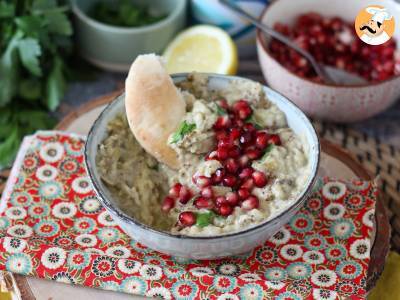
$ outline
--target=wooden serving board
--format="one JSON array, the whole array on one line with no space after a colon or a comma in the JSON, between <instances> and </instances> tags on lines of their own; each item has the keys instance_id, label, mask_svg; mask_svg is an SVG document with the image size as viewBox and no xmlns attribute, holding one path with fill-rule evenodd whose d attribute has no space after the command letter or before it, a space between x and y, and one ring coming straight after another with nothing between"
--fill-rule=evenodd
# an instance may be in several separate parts
<instances>
[{"instance_id":1,"label":"wooden serving board","mask_svg":"<svg viewBox=\"0 0 400 300\"><path fill-rule=\"evenodd\" d=\"M31 300L32 299L77 300L104 299L120 300L129 299L145 299L142 297L134 296L125 294L94 289L78 286L73 286L55 282L35 278L16 275L15 277L23 299ZM361 166L351 154L342 148L323 139L321 140L322 154L319 175L345 179L360 178L366 180L373 180L372 176ZM374 286L383 269L384 265L389 249L390 227L387 215L382 199L378 199L376 209L376 216L375 229L373 233L373 244L371 252L371 259L367 283L369 291ZM122 92L120 90L89 102L68 115L57 125L55 129L86 135L94 121L107 104Z\"/></svg>"}]
</instances>

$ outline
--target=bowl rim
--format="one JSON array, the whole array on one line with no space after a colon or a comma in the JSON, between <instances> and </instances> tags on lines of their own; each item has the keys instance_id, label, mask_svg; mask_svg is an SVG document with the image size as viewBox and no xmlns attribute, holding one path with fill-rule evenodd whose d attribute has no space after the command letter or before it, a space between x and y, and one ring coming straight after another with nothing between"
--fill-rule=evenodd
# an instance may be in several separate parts
<instances>
[{"instance_id":1,"label":"bowl rim","mask_svg":"<svg viewBox=\"0 0 400 300\"><path fill-rule=\"evenodd\" d=\"M282 97L290 105L307 121L309 129L314 137L317 145L316 152L316 156L315 170L311 170L312 174L310 174L311 178L308 185L298 197L296 201L291 205L272 218L266 221L239 231L213 236L192 236L180 234L173 234L169 232L155 229L129 216L125 213L117 206L112 204L106 197L99 181L102 179L94 177L94 169L97 166L92 166L89 152L89 147L94 137L94 133L97 129L98 125L106 114L116 105L125 94L123 93L115 98L112 102L107 105L94 122L90 129L85 142L84 157L85 166L91 183L103 206L110 210L127 223L133 225L140 227L144 230L166 237L181 240L219 240L236 236L245 235L265 227L280 218L286 213L296 209L305 202L313 187L318 176L318 171L320 163L321 146L319 137L315 129L310 120L297 105L286 97L272 89L262 84L262 88L266 88ZM254 81L243 77L217 74L213 73L199 73L210 77L223 78L232 80L237 79L242 79ZM176 73L171 75L172 79L182 78L183 79L187 78L192 73Z\"/></svg>"},{"instance_id":2,"label":"bowl rim","mask_svg":"<svg viewBox=\"0 0 400 300\"><path fill-rule=\"evenodd\" d=\"M77 5L78 0L72 0L71 2L72 12L79 18L88 24L99 29L107 31L114 33L146 33L151 30L163 28L170 23L176 20L176 19L182 11L185 11L186 5L186 1L182 1L180 0L176 1L173 9L168 15L168 16L163 19L151 24L138 27L125 27L112 25L98 21L94 19L84 12L82 10L78 4Z\"/></svg>"},{"instance_id":3,"label":"bowl rim","mask_svg":"<svg viewBox=\"0 0 400 300\"><path fill-rule=\"evenodd\" d=\"M400 73L399 75L395 75L389 78L382 81L376 82L368 82L364 84L360 84L346 85L318 82L312 80L308 78L302 77L290 70L285 67L270 54L268 50L267 44L262 37L263 33L259 28L256 28L256 39L257 43L261 45L262 49L266 55L270 58L285 70L297 78L305 81L309 83L314 84L325 87L345 89L364 88L376 86L394 81L400 78ZM279 1L275 1L265 7L257 20L261 23L265 16L274 5L278 5ZM400 2L394 1L394 4L399 6L400 10ZM398 50L400 51L399 45ZM400 42L396 40L396 42Z\"/></svg>"}]
</instances>

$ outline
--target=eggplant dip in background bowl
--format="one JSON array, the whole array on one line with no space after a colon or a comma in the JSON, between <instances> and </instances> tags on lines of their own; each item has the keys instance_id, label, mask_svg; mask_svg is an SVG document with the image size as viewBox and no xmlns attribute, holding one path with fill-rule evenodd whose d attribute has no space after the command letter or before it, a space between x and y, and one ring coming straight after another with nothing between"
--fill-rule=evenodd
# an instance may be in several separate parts
<instances>
[{"instance_id":1,"label":"eggplant dip in background bowl","mask_svg":"<svg viewBox=\"0 0 400 300\"><path fill-rule=\"evenodd\" d=\"M320 148L317 135L309 120L293 103L274 91L253 81L238 77L209 74L172 74L173 83L180 89L186 104L186 112L179 128L169 137L168 145L177 152L181 168L174 170L159 162L142 148L130 131L125 112L124 94L117 98L103 111L90 130L85 147L86 166L94 188L100 200L121 228L135 240L155 250L175 256L198 259L211 259L244 253L263 243L288 222L301 207L312 189L319 163Z\"/></svg>"}]
</instances>

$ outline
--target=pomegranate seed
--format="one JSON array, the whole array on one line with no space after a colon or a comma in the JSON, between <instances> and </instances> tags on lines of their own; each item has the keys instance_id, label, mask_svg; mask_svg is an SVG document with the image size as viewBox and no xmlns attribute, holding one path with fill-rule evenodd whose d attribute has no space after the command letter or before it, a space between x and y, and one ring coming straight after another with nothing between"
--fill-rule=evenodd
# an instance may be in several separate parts
<instances>
[{"instance_id":1,"label":"pomegranate seed","mask_svg":"<svg viewBox=\"0 0 400 300\"><path fill-rule=\"evenodd\" d=\"M240 172L239 177L242 179L249 178L252 174L254 170L250 167L247 167L245 168Z\"/></svg>"},{"instance_id":2,"label":"pomegranate seed","mask_svg":"<svg viewBox=\"0 0 400 300\"><path fill-rule=\"evenodd\" d=\"M250 142L251 142L252 138L252 137L251 133L247 132L243 132L240 137L239 140L241 144L246 144Z\"/></svg>"},{"instance_id":3,"label":"pomegranate seed","mask_svg":"<svg viewBox=\"0 0 400 300\"><path fill-rule=\"evenodd\" d=\"M240 156L241 152L239 147L238 146L234 146L229 150L228 155L228 156L232 158L236 158Z\"/></svg>"},{"instance_id":4,"label":"pomegranate seed","mask_svg":"<svg viewBox=\"0 0 400 300\"><path fill-rule=\"evenodd\" d=\"M228 192L226 195L226 201L230 204L228 205L235 206L237 205L239 201L239 197L237 193L235 192Z\"/></svg>"},{"instance_id":5,"label":"pomegranate seed","mask_svg":"<svg viewBox=\"0 0 400 300\"><path fill-rule=\"evenodd\" d=\"M194 206L199 209L212 209L214 205L211 199L207 199L203 197L198 197L194 202Z\"/></svg>"},{"instance_id":6,"label":"pomegranate seed","mask_svg":"<svg viewBox=\"0 0 400 300\"><path fill-rule=\"evenodd\" d=\"M181 225L182 225L186 227L194 225L196 222L196 217L194 213L190 211L185 211L181 213L180 213L178 218Z\"/></svg>"},{"instance_id":7,"label":"pomegranate seed","mask_svg":"<svg viewBox=\"0 0 400 300\"><path fill-rule=\"evenodd\" d=\"M180 203L185 204L191 199L192 195L190 189L185 186L182 186L180 190L178 198L179 198Z\"/></svg>"},{"instance_id":8,"label":"pomegranate seed","mask_svg":"<svg viewBox=\"0 0 400 300\"><path fill-rule=\"evenodd\" d=\"M271 144L278 145L278 146L282 144L279 135L275 134L272 134L270 137L268 142Z\"/></svg>"},{"instance_id":9,"label":"pomegranate seed","mask_svg":"<svg viewBox=\"0 0 400 300\"><path fill-rule=\"evenodd\" d=\"M267 181L268 181L266 176L263 172L257 171L255 171L252 175L253 181L254 179L254 184L255 186L260 188L264 187L267 183Z\"/></svg>"},{"instance_id":10,"label":"pomegranate seed","mask_svg":"<svg viewBox=\"0 0 400 300\"><path fill-rule=\"evenodd\" d=\"M228 172L232 173L236 173L237 172L239 168L239 164L232 158L229 158L226 162L226 166L225 166L228 171Z\"/></svg>"},{"instance_id":11,"label":"pomegranate seed","mask_svg":"<svg viewBox=\"0 0 400 300\"><path fill-rule=\"evenodd\" d=\"M247 166L249 164L250 160L248 156L246 155L242 155L238 160L239 165L243 168Z\"/></svg>"},{"instance_id":12,"label":"pomegranate seed","mask_svg":"<svg viewBox=\"0 0 400 300\"><path fill-rule=\"evenodd\" d=\"M222 139L218 141L218 145L217 143L218 148L231 148L233 145L233 141L230 140L230 138L225 138L227 139Z\"/></svg>"},{"instance_id":13,"label":"pomegranate seed","mask_svg":"<svg viewBox=\"0 0 400 300\"><path fill-rule=\"evenodd\" d=\"M177 183L173 185L169 191L169 196L170 196L174 198L178 198L179 196L182 185L179 183Z\"/></svg>"},{"instance_id":14,"label":"pomegranate seed","mask_svg":"<svg viewBox=\"0 0 400 300\"><path fill-rule=\"evenodd\" d=\"M233 141L239 138L240 136L240 130L237 128L231 128L230 131L229 138Z\"/></svg>"},{"instance_id":15,"label":"pomegranate seed","mask_svg":"<svg viewBox=\"0 0 400 300\"><path fill-rule=\"evenodd\" d=\"M236 185L237 180L235 176L230 174L228 174L223 178L223 182L224 186L232 187Z\"/></svg>"},{"instance_id":16,"label":"pomegranate seed","mask_svg":"<svg viewBox=\"0 0 400 300\"><path fill-rule=\"evenodd\" d=\"M221 99L217 101L217 104L222 108L226 110L230 107L229 106L228 103L226 99Z\"/></svg>"},{"instance_id":17,"label":"pomegranate seed","mask_svg":"<svg viewBox=\"0 0 400 300\"><path fill-rule=\"evenodd\" d=\"M174 198L168 196L163 199L162 205L161 207L162 211L167 212L168 212L175 206L175 202Z\"/></svg>"},{"instance_id":18,"label":"pomegranate seed","mask_svg":"<svg viewBox=\"0 0 400 300\"><path fill-rule=\"evenodd\" d=\"M225 170L222 168L220 168L215 171L215 172L212 176L212 180L214 184L218 184L221 183L225 175Z\"/></svg>"},{"instance_id":19,"label":"pomegranate seed","mask_svg":"<svg viewBox=\"0 0 400 300\"><path fill-rule=\"evenodd\" d=\"M213 196L213 192L212 187L209 186L204 188L201 191L201 195L206 198L212 198Z\"/></svg>"},{"instance_id":20,"label":"pomegranate seed","mask_svg":"<svg viewBox=\"0 0 400 300\"><path fill-rule=\"evenodd\" d=\"M252 195L247 198L247 199L242 202L241 207L242 209L246 210L250 210L255 209L259 207L259 201L257 197Z\"/></svg>"},{"instance_id":21,"label":"pomegranate seed","mask_svg":"<svg viewBox=\"0 0 400 300\"><path fill-rule=\"evenodd\" d=\"M220 205L225 205L229 204L225 197L224 196L220 196L216 198L215 201L215 205L218 207L222 206Z\"/></svg>"},{"instance_id":22,"label":"pomegranate seed","mask_svg":"<svg viewBox=\"0 0 400 300\"><path fill-rule=\"evenodd\" d=\"M211 183L211 178L204 176L193 176L192 179L193 183L196 184L197 187L201 188L205 187L210 186L212 182Z\"/></svg>"},{"instance_id":23,"label":"pomegranate seed","mask_svg":"<svg viewBox=\"0 0 400 300\"><path fill-rule=\"evenodd\" d=\"M217 149L217 154L218 160L224 160L228 158L228 152L229 150L225 147L221 147Z\"/></svg>"},{"instance_id":24,"label":"pomegranate seed","mask_svg":"<svg viewBox=\"0 0 400 300\"><path fill-rule=\"evenodd\" d=\"M246 150L246 154L249 158L249 159L253 160L257 159L261 156L262 152L258 149L256 148L252 148L254 149L250 149Z\"/></svg>"},{"instance_id":25,"label":"pomegranate seed","mask_svg":"<svg viewBox=\"0 0 400 300\"><path fill-rule=\"evenodd\" d=\"M241 188L244 188L250 190L254 187L254 182L253 178L249 178L245 180L241 186Z\"/></svg>"},{"instance_id":26,"label":"pomegranate seed","mask_svg":"<svg viewBox=\"0 0 400 300\"><path fill-rule=\"evenodd\" d=\"M244 100L238 100L233 106L233 110L238 117L239 119L244 120L248 118L252 113L252 110L248 102Z\"/></svg>"},{"instance_id":27,"label":"pomegranate seed","mask_svg":"<svg viewBox=\"0 0 400 300\"><path fill-rule=\"evenodd\" d=\"M235 119L233 122L233 123L235 126L240 128L243 127L244 123L244 121L240 119Z\"/></svg>"},{"instance_id":28,"label":"pomegranate seed","mask_svg":"<svg viewBox=\"0 0 400 300\"><path fill-rule=\"evenodd\" d=\"M233 212L233 208L230 205L224 204L220 206L217 210L218 214L222 216L228 216Z\"/></svg>"},{"instance_id":29,"label":"pomegranate seed","mask_svg":"<svg viewBox=\"0 0 400 300\"><path fill-rule=\"evenodd\" d=\"M244 188L240 188L238 191L238 195L241 200L243 200L247 199L250 195L250 193L248 189Z\"/></svg>"},{"instance_id":30,"label":"pomegranate seed","mask_svg":"<svg viewBox=\"0 0 400 300\"><path fill-rule=\"evenodd\" d=\"M223 116L219 116L217 120L214 125L214 128L218 130L218 129L222 129L227 128L231 125L231 122L227 114Z\"/></svg>"},{"instance_id":31,"label":"pomegranate seed","mask_svg":"<svg viewBox=\"0 0 400 300\"><path fill-rule=\"evenodd\" d=\"M218 131L214 134L216 134L216 139L219 140L228 138L229 136L227 132L223 130L219 130L221 131Z\"/></svg>"},{"instance_id":32,"label":"pomegranate seed","mask_svg":"<svg viewBox=\"0 0 400 300\"><path fill-rule=\"evenodd\" d=\"M256 147L262 150L266 148L268 144L269 136L266 132L262 132L260 131L256 133L256 139L255 143Z\"/></svg>"},{"instance_id":33,"label":"pomegranate seed","mask_svg":"<svg viewBox=\"0 0 400 300\"><path fill-rule=\"evenodd\" d=\"M254 125L250 123L246 123L243 127L245 131L252 133L256 131L256 129Z\"/></svg>"}]
</instances>

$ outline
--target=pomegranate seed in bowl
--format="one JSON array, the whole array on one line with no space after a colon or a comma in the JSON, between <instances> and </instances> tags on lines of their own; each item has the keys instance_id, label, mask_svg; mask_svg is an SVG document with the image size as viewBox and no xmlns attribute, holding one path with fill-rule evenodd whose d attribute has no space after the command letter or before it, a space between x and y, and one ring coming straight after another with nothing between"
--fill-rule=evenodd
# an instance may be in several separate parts
<instances>
[{"instance_id":1,"label":"pomegranate seed in bowl","mask_svg":"<svg viewBox=\"0 0 400 300\"><path fill-rule=\"evenodd\" d=\"M219 215L224 216L229 216L231 213L232 215L233 209L230 205L226 204L222 204L221 206L217 208L217 211Z\"/></svg>"},{"instance_id":2,"label":"pomegranate seed in bowl","mask_svg":"<svg viewBox=\"0 0 400 300\"><path fill-rule=\"evenodd\" d=\"M181 213L180 213L178 218L181 225L186 226L186 227L194 225L196 222L196 217L195 213L194 213L190 211L185 211Z\"/></svg>"},{"instance_id":3,"label":"pomegranate seed in bowl","mask_svg":"<svg viewBox=\"0 0 400 300\"><path fill-rule=\"evenodd\" d=\"M212 200L204 197L198 197L194 202L194 206L199 209L212 209L214 205Z\"/></svg>"},{"instance_id":4,"label":"pomegranate seed in bowl","mask_svg":"<svg viewBox=\"0 0 400 300\"><path fill-rule=\"evenodd\" d=\"M177 183L173 185L169 191L169 195L174 198L180 197L179 196L179 195L182 185L179 183Z\"/></svg>"},{"instance_id":5,"label":"pomegranate seed in bowl","mask_svg":"<svg viewBox=\"0 0 400 300\"><path fill-rule=\"evenodd\" d=\"M201 189L201 195L206 198L212 198L214 195L212 187L208 186L209 187L203 187L205 188Z\"/></svg>"},{"instance_id":6,"label":"pomegranate seed in bowl","mask_svg":"<svg viewBox=\"0 0 400 300\"><path fill-rule=\"evenodd\" d=\"M259 171L255 171L252 175L252 177L254 181L254 185L257 187L261 188L265 186L266 185L268 181L267 177L264 173Z\"/></svg>"},{"instance_id":7,"label":"pomegranate seed in bowl","mask_svg":"<svg viewBox=\"0 0 400 300\"><path fill-rule=\"evenodd\" d=\"M169 212L175 205L175 199L171 197L167 196L168 197L165 197L162 203L161 209L165 212Z\"/></svg>"},{"instance_id":8,"label":"pomegranate seed in bowl","mask_svg":"<svg viewBox=\"0 0 400 300\"><path fill-rule=\"evenodd\" d=\"M246 210L250 210L255 209L259 207L259 199L255 196L251 195L251 196L247 198L247 199L243 201L241 205L242 209Z\"/></svg>"}]
</instances>

